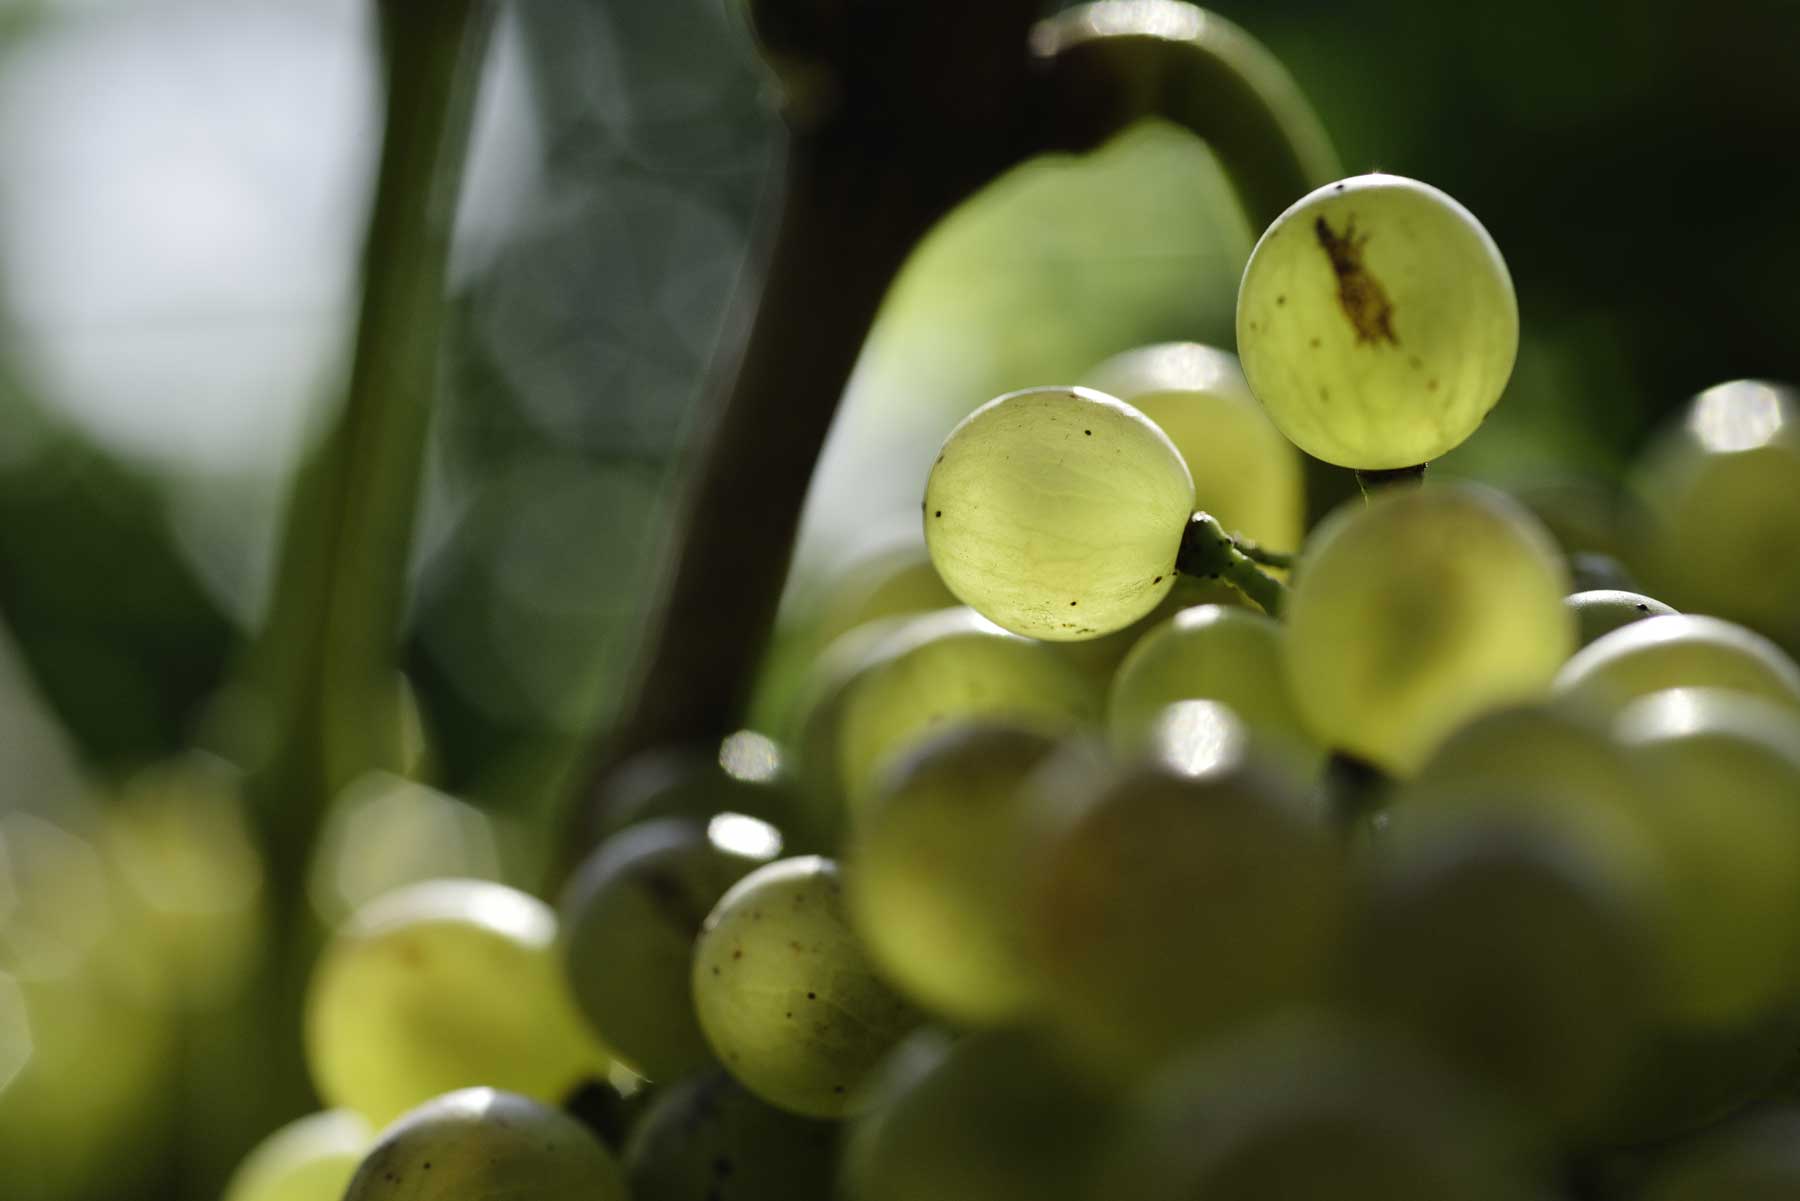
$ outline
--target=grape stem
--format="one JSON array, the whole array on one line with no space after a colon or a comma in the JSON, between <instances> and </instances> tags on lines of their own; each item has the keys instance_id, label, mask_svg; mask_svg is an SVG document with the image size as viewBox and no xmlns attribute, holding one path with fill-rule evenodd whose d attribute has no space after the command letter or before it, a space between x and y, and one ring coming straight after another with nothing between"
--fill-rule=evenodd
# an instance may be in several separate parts
<instances>
[{"instance_id":1,"label":"grape stem","mask_svg":"<svg viewBox=\"0 0 1800 1201\"><path fill-rule=\"evenodd\" d=\"M1388 487L1416 487L1423 483L1428 464L1419 464L1411 466L1389 469L1356 469L1355 478L1365 500L1370 498L1371 494Z\"/></svg>"},{"instance_id":2,"label":"grape stem","mask_svg":"<svg viewBox=\"0 0 1800 1201\"><path fill-rule=\"evenodd\" d=\"M1288 571L1293 565L1296 558L1295 553L1273 551L1242 535L1232 535L1232 541L1237 550L1247 558L1260 565Z\"/></svg>"},{"instance_id":3,"label":"grape stem","mask_svg":"<svg viewBox=\"0 0 1800 1201\"><path fill-rule=\"evenodd\" d=\"M1286 585L1263 571L1256 561L1241 550L1233 539L1212 516L1204 512L1197 512L1192 515L1183 534L1176 561L1176 569L1185 575L1223 580L1245 595L1272 617L1280 617L1287 595Z\"/></svg>"}]
</instances>

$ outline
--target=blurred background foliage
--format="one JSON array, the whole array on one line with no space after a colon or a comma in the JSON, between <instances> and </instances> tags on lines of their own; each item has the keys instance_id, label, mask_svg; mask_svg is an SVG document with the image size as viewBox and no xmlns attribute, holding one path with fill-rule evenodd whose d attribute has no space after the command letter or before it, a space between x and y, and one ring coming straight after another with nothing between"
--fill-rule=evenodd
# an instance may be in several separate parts
<instances>
[{"instance_id":1,"label":"blurred background foliage","mask_svg":"<svg viewBox=\"0 0 1800 1201\"><path fill-rule=\"evenodd\" d=\"M0 0L0 1175L20 1198L210 1196L244 1145L307 1099L256 1093L241 1070L255 1047L259 855L302 856L306 847L254 847L218 762L180 758L233 720L218 692L265 612L275 533L291 476L343 386L381 108L372 16L359 0ZM778 129L742 28L724 0L536 0L507 7L487 67L455 252L445 387L434 420L404 654L420 717L417 780L367 779L337 800L310 877L321 921L427 858L531 885L582 742L619 702L679 460L779 153ZM1790 83L1800 12L1794 0L1653 0L1460 6L1416 0L1222 0L1213 7L1267 42L1313 100L1351 170L1388 169L1439 184L1483 219L1513 267L1525 332L1515 383L1488 424L1441 468L1578 500L1614 483L1662 417L1700 388L1732 377L1800 378L1800 94ZM953 421L1002 390L1071 380L1118 349L1178 337L1230 346L1235 285L1254 237L1204 146L1168 127L1142 127L1089 157L1028 163L942 222L902 274L861 361L815 482L788 606L799 623L833 566L908 527L929 458ZM1605 527L1552 498L1577 542L1605 543ZM173 942L166 957L130 934L147 922ZM129 1146L141 1153L97 1164L96 1149Z\"/></svg>"}]
</instances>

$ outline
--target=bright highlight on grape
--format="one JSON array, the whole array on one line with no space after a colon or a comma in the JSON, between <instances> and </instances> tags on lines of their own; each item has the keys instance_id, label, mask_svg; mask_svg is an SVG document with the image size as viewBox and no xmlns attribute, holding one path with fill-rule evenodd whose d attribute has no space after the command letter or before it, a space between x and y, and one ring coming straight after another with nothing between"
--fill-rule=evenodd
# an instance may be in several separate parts
<instances>
[{"instance_id":1,"label":"bright highlight on grape","mask_svg":"<svg viewBox=\"0 0 1800 1201\"><path fill-rule=\"evenodd\" d=\"M1492 238L1467 209L1436 188L1404 177L1373 173L1326 185L1297 202L1264 233L1251 254L1240 289L1236 318L1239 353L1251 388L1281 431L1306 452L1333 464L1363 470L1403 468L1430 462L1465 441L1499 400L1512 370L1520 336L1512 278Z\"/></svg>"}]
</instances>

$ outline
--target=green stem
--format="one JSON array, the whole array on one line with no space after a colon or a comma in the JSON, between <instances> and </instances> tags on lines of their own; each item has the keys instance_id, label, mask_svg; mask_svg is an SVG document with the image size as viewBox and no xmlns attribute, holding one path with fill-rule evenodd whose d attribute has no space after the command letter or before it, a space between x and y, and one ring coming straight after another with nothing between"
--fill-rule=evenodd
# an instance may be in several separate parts
<instances>
[{"instance_id":1,"label":"green stem","mask_svg":"<svg viewBox=\"0 0 1800 1201\"><path fill-rule=\"evenodd\" d=\"M371 767L396 766L399 738L398 640L429 412L436 386L451 235L467 151L473 101L493 16L492 0L383 0L380 8L388 102L378 179L364 245L362 301L345 402L298 475L279 552L271 612L248 668L249 693L269 716L252 785L274 842L277 896L298 897L300 869L324 805L343 785Z\"/></svg>"},{"instance_id":2,"label":"green stem","mask_svg":"<svg viewBox=\"0 0 1800 1201\"><path fill-rule=\"evenodd\" d=\"M1280 617L1287 595L1286 585L1262 571L1256 562L1239 550L1232 538L1210 514L1195 512L1184 531L1176 562L1177 571L1191 576L1224 580L1250 599L1272 617Z\"/></svg>"},{"instance_id":3,"label":"green stem","mask_svg":"<svg viewBox=\"0 0 1800 1201\"><path fill-rule=\"evenodd\" d=\"M1232 535L1232 541L1238 551L1253 562L1262 566L1285 570L1291 569L1297 557L1295 553L1273 551L1242 535Z\"/></svg>"}]
</instances>

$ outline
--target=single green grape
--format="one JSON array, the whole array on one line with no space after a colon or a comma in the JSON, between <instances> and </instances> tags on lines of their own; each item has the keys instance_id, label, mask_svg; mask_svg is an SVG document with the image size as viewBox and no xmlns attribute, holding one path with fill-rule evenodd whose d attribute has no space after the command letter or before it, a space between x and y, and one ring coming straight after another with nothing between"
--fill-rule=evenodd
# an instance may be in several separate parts
<instances>
[{"instance_id":1,"label":"single green grape","mask_svg":"<svg viewBox=\"0 0 1800 1201\"><path fill-rule=\"evenodd\" d=\"M1366 503L1352 501L1321 522L1301 556L1286 614L1288 683L1311 733L1325 745L1349 752L1402 776L1410 774L1448 733L1483 710L1541 696L1574 645L1574 618L1562 602L1567 590L1563 561L1540 524L1502 494L1472 485L1390 489Z\"/></svg>"},{"instance_id":2,"label":"single green grape","mask_svg":"<svg viewBox=\"0 0 1800 1201\"><path fill-rule=\"evenodd\" d=\"M1118 630L1150 611L1173 586L1177 551L1194 503L1194 484L1180 454L1168 437L1135 408L1086 388L1037 388L1003 395L972 412L949 435L927 481L923 510L926 541L933 562L950 591L996 624L1015 633L1053 641L1083 640Z\"/></svg>"},{"instance_id":3,"label":"single green grape","mask_svg":"<svg viewBox=\"0 0 1800 1201\"><path fill-rule=\"evenodd\" d=\"M1800 558L1792 550L1800 541L1800 393L1788 385L1741 379L1708 389L1694 398L1679 424L1664 432L1637 465L1632 481L1641 516L1634 559L1649 585L1676 606L1743 623L1794 648L1800 647Z\"/></svg>"},{"instance_id":4,"label":"single green grape","mask_svg":"<svg viewBox=\"0 0 1800 1201\"><path fill-rule=\"evenodd\" d=\"M1649 1027L1656 910L1645 906L1632 878L1618 874L1599 840L1578 837L1517 807L1506 812L1465 808L1454 817L1410 828L1372 862L1347 959L1355 1003L1371 1018L1414 1033L1462 1070L1512 1102L1520 1115L1542 1134L1592 1130L1607 1113Z\"/></svg>"},{"instance_id":5,"label":"single green grape","mask_svg":"<svg viewBox=\"0 0 1800 1201\"><path fill-rule=\"evenodd\" d=\"M1009 1019L1027 1008L1037 993L1016 910L1016 860L1023 819L1022 783L1056 749L1054 739L1036 731L993 723L952 726L904 755L863 810L852 839L847 876L850 915L876 963L889 978L923 1006L962 1022L981 1024Z\"/></svg>"},{"instance_id":6,"label":"single green grape","mask_svg":"<svg viewBox=\"0 0 1800 1201\"><path fill-rule=\"evenodd\" d=\"M1077 773L1060 760L1041 774L1040 824L1028 843L1022 902L1029 946L1043 979L1044 1011L1057 1030L1097 1068L1122 1078L1140 1075L1183 1047L1212 1039L1236 1024L1313 996L1332 967L1343 910L1340 852L1285 779L1248 760L1227 759L1193 776L1146 764Z\"/></svg>"},{"instance_id":7,"label":"single green grape","mask_svg":"<svg viewBox=\"0 0 1800 1201\"><path fill-rule=\"evenodd\" d=\"M1124 753L1142 746L1162 711L1171 703L1186 700L1212 700L1224 703L1267 742L1286 750L1295 761L1315 768L1322 755L1305 728L1289 688L1285 662L1285 630L1277 621L1245 609L1208 605L1185 609L1143 636L1114 675L1108 703L1108 728L1114 746Z\"/></svg>"},{"instance_id":8,"label":"single green grape","mask_svg":"<svg viewBox=\"0 0 1800 1201\"><path fill-rule=\"evenodd\" d=\"M574 999L605 1045L634 1071L652 1080L673 1080L713 1062L693 1009L691 981L692 948L708 913L731 886L755 868L779 856L783 844L777 831L766 823L742 814L719 814L705 822L670 817L634 825L606 840L578 869L561 900L560 951Z\"/></svg>"},{"instance_id":9,"label":"single green grape","mask_svg":"<svg viewBox=\"0 0 1800 1201\"><path fill-rule=\"evenodd\" d=\"M1138 409L1170 437L1189 469L1195 487L1195 507L1214 516L1226 530L1278 551L1297 550L1305 527L1305 492L1301 457L1291 442L1273 425L1250 390L1235 354L1197 343L1175 342L1147 346L1118 354L1093 369L1085 383Z\"/></svg>"},{"instance_id":10,"label":"single green grape","mask_svg":"<svg viewBox=\"0 0 1800 1201\"><path fill-rule=\"evenodd\" d=\"M1691 1027L1746 1022L1792 1001L1800 975L1800 936L1788 918L1800 909L1800 714L1757 698L1723 689L1676 689L1652 694L1624 709L1615 732L1640 768L1660 786L1645 798L1669 854L1667 866L1677 902L1667 914L1660 998L1668 1020ZM1624 635L1651 624L1645 621L1619 632Z\"/></svg>"},{"instance_id":11,"label":"single green grape","mask_svg":"<svg viewBox=\"0 0 1800 1201\"><path fill-rule=\"evenodd\" d=\"M1239 352L1248 383L1276 426L1303 451L1328 462L1356 469L1392 469L1428 463L1464 442L1499 400L1513 368L1519 337L1516 297L1505 263L1488 233L1466 208L1434 187L1396 175L1368 174L1330 184L1307 195L1278 217L1253 248L1240 288L1235 322Z\"/></svg>"},{"instance_id":12,"label":"single green grape","mask_svg":"<svg viewBox=\"0 0 1800 1201\"><path fill-rule=\"evenodd\" d=\"M1771 641L1735 623L1700 615L1678 614L1646 618L1606 634L1571 657L1556 676L1555 692L1569 703L1604 713L1617 713L1634 700L1665 689L1694 687L1729 688L1800 709L1800 668Z\"/></svg>"},{"instance_id":13,"label":"single green grape","mask_svg":"<svg viewBox=\"0 0 1800 1201\"><path fill-rule=\"evenodd\" d=\"M1104 1088L1071 1063L1062 1047L1038 1032L1009 1029L975 1032L952 1042L941 1030L928 1029L918 1032L897 1050L878 1083L878 1105L854 1123L845 1152L843 1178L849 1201L1087 1201L1092 1198L1114 1104Z\"/></svg>"},{"instance_id":14,"label":"single green grape","mask_svg":"<svg viewBox=\"0 0 1800 1201\"><path fill-rule=\"evenodd\" d=\"M1481 1100L1406 1043L1372 1030L1295 1018L1262 1023L1222 1047L1181 1057L1136 1095L1118 1121L1104 1186L1092 1195L1146 1201L1521 1201L1525 1195L1507 1165L1504 1132Z\"/></svg>"},{"instance_id":15,"label":"single green grape","mask_svg":"<svg viewBox=\"0 0 1800 1201\"><path fill-rule=\"evenodd\" d=\"M695 948L692 979L694 1001L702 1030L721 1064L749 1089L773 1105L808 1117L841 1117L865 1102L863 1083L880 1058L920 1019L910 1005L881 980L849 922L837 863L820 857L799 857L765 865L738 882L710 913Z\"/></svg>"},{"instance_id":16,"label":"single green grape","mask_svg":"<svg viewBox=\"0 0 1800 1201\"><path fill-rule=\"evenodd\" d=\"M1576 616L1578 645L1585 646L1614 630L1649 617L1676 614L1677 610L1653 598L1634 592L1611 589L1598 589L1572 593L1564 601Z\"/></svg>"},{"instance_id":17,"label":"single green grape","mask_svg":"<svg viewBox=\"0 0 1800 1201\"><path fill-rule=\"evenodd\" d=\"M485 881L441 880L405 887L366 904L336 931L314 969L306 1004L306 1050L315 1086L327 1103L355 1110L378 1126L438 1093L478 1085L505 1089L546 1101L557 1101L585 1077L605 1075L610 1061L573 1006L556 952L556 916L546 904L513 888Z\"/></svg>"},{"instance_id":18,"label":"single green grape","mask_svg":"<svg viewBox=\"0 0 1800 1201\"><path fill-rule=\"evenodd\" d=\"M535 1099L488 1088L468 1088L430 1099L390 1124L359 1166L341 1201L556 1201L627 1201L628 1193L618 1164L599 1140L573 1118Z\"/></svg>"},{"instance_id":19,"label":"single green grape","mask_svg":"<svg viewBox=\"0 0 1800 1201\"><path fill-rule=\"evenodd\" d=\"M1001 631L968 609L958 609L913 618L872 649L843 694L835 739L842 793L856 813L875 788L883 770L918 739L957 719L983 718L1028 723L1058 732L1082 727L1098 718L1099 697L1089 681L1050 646Z\"/></svg>"},{"instance_id":20,"label":"single green grape","mask_svg":"<svg viewBox=\"0 0 1800 1201\"><path fill-rule=\"evenodd\" d=\"M275 1131L249 1153L234 1172L224 1192L224 1201L341 1201L354 1172L375 1139L375 1132L361 1116L346 1110L330 1110L300 1118Z\"/></svg>"},{"instance_id":21,"label":"single green grape","mask_svg":"<svg viewBox=\"0 0 1800 1201\"><path fill-rule=\"evenodd\" d=\"M625 1174L633 1201L832 1201L839 1128L838 1123L798 1116L772 1106L747 1091L726 1072L712 1068L659 1089L652 1104L633 1129L624 1153Z\"/></svg>"}]
</instances>

